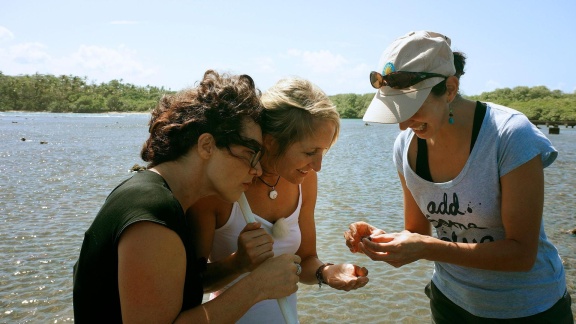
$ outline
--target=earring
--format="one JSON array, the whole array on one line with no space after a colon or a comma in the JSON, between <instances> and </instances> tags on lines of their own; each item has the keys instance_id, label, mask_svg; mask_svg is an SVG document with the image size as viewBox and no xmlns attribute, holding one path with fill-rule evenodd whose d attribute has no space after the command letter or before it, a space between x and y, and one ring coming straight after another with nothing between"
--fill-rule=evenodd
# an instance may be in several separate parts
<instances>
[{"instance_id":1,"label":"earring","mask_svg":"<svg viewBox=\"0 0 576 324\"><path fill-rule=\"evenodd\" d=\"M456 98L456 97L451 100L450 100L448 104L449 106L449 120L448 118L449 124L453 124L454 123L453 114L453 107L452 105Z\"/></svg>"}]
</instances>

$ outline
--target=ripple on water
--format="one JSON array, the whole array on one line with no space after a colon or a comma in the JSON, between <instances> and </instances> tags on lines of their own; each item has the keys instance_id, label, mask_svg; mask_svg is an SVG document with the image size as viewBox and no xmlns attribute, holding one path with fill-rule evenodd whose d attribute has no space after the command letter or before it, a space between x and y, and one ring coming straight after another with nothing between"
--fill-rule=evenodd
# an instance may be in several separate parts
<instances>
[{"instance_id":1,"label":"ripple on water","mask_svg":"<svg viewBox=\"0 0 576 324\"><path fill-rule=\"evenodd\" d=\"M72 299L72 267L77 258L84 233L107 195L120 181L130 176L129 170L135 163L144 164L139 157L140 148L147 135L148 115L129 115L124 118L94 117L82 114L0 114L0 205L0 285L0 322L15 323L73 322ZM429 322L428 300L423 291L432 274L432 263L421 261L396 269L380 262L373 262L363 255L350 253L344 243L343 233L353 221L364 220L381 228L394 231L403 229L402 208L402 195L395 168L392 164L392 146L398 130L396 125L375 125L366 128L361 120L343 120L341 138L325 157L319 179L319 190L316 214L318 237L318 254L323 262L354 263L369 268L370 281L366 287L352 292L341 292L325 287L319 290L317 285L300 285L298 309L301 323L333 323L337 322L368 323L396 322L409 323ZM565 233L576 226L576 193L572 185L576 177L575 130L562 130L562 134L550 138L561 153L556 162L546 170L545 226L551 241L555 243L565 263L569 291L575 298L576 259L576 237ZM48 140L48 145L38 145L39 140ZM4 120L15 120L19 123L3 123ZM20 141L21 136L31 140L24 142Z\"/></svg>"}]
</instances>

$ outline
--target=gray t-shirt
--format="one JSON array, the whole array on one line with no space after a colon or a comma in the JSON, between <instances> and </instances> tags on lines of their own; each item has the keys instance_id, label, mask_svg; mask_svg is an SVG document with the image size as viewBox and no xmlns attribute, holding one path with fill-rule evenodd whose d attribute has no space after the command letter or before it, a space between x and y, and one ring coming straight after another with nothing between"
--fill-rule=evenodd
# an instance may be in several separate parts
<instances>
[{"instance_id":1,"label":"gray t-shirt","mask_svg":"<svg viewBox=\"0 0 576 324\"><path fill-rule=\"evenodd\" d=\"M489 103L477 140L465 166L457 177L445 183L433 183L420 178L410 167L408 161L408 148L414 134L411 129L401 132L396 140L394 148L394 161L399 172L405 177L407 186L422 212L436 230L437 237L447 241L465 243L483 243L505 239L505 230L502 224L500 178L540 154L544 168L548 166L556 159L558 153L547 138L520 112L495 104ZM527 272L510 272L483 270L435 261L435 269L432 279L435 285L454 303L477 316L492 318L513 318L533 315L548 309L561 298L566 289L565 274L561 260L556 249L546 238L543 222L540 229L537 259L532 269Z\"/></svg>"}]
</instances>

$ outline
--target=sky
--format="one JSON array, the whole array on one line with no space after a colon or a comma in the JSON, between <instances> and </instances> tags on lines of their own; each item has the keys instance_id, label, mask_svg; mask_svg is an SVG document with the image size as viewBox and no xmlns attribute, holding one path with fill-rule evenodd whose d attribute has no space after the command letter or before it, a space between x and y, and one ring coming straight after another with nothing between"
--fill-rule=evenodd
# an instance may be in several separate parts
<instances>
[{"instance_id":1,"label":"sky","mask_svg":"<svg viewBox=\"0 0 576 324\"><path fill-rule=\"evenodd\" d=\"M467 54L466 74L461 78L460 90L465 95L475 95L501 88L544 86L567 93L576 92L576 0L531 1L501 0L464 1L444 0L380 1L302 0L279 1L221 0L158 1L146 0L129 1L119 0L0 0L0 72L11 76L33 74L71 75L86 78L87 82L97 84L117 80L139 86L149 85L174 90L194 86L207 69L252 76L260 90L264 91L282 77L299 76L310 80L330 95L349 93L362 94L376 92L369 84L369 72L374 70L384 49L395 39L411 31L424 30L439 32L451 38L453 49Z\"/></svg>"}]
</instances>

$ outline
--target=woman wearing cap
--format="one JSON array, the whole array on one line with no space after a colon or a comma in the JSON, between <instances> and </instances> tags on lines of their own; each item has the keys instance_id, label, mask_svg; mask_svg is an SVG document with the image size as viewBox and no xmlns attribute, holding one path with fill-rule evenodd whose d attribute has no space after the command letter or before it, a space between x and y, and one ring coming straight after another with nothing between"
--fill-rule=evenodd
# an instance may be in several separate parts
<instances>
[{"instance_id":1,"label":"woman wearing cap","mask_svg":"<svg viewBox=\"0 0 576 324\"><path fill-rule=\"evenodd\" d=\"M262 160L263 174L257 178L246 192L246 197L258 223L246 225L238 203L228 204L215 197L209 197L201 200L188 212L192 223L198 223L194 237L201 238L199 255L211 258L207 269L214 284L205 291L217 291L210 296L214 298L237 284L223 285L228 281L251 271L261 262L274 255L294 253L302 258L300 282L306 284L326 284L333 288L347 291L365 286L368 281L366 269L352 264L326 264L319 260L316 250L316 238L314 214L317 194L317 173L321 170L324 153L335 143L339 133L340 119L335 107L323 91L308 80L294 77L279 81L262 95L264 109L262 126L264 153ZM284 323L277 301L265 300L251 308L238 323ZM296 293L287 298L292 312L296 312Z\"/></svg>"},{"instance_id":2,"label":"woman wearing cap","mask_svg":"<svg viewBox=\"0 0 576 324\"><path fill-rule=\"evenodd\" d=\"M123 182L112 191L85 235L78 261L74 267L74 286L73 297L75 322L108 323L133 322L160 323L186 322L191 323L229 323L235 321L254 304L264 299L284 297L297 291L297 263L301 258L288 254L268 260L220 297L202 305L203 285L201 273L207 262L196 256L184 211L202 196L216 194L226 201L235 201L247 189L253 178L262 174L260 163L262 136L260 126L261 103L252 78L246 75L236 76L220 75L213 71L207 71L198 86L161 99L150 120L150 135L141 151L142 160L149 162L147 170L141 171Z\"/></svg>"},{"instance_id":3,"label":"woman wearing cap","mask_svg":"<svg viewBox=\"0 0 576 324\"><path fill-rule=\"evenodd\" d=\"M473 102L459 96L459 78L463 73L465 58L463 54L451 51L449 38L436 33L421 31L410 33L394 41L383 53L378 71L370 74L371 83L378 90L364 117L366 122L398 123L401 131L394 145L394 158L404 195L405 230L398 233L388 233L364 222L352 223L346 235L346 243L352 252L363 252L374 261L384 261L397 268L420 259L434 261L435 267L431 282L425 289L430 301L433 321L438 323L483 322L488 319L521 319L521 323L573 323L570 297L567 290L562 262L555 247L547 239L542 222L544 191L544 168L550 165L558 154L547 138L522 114L512 109L491 103ZM436 230L436 237L432 236L431 225Z\"/></svg>"}]
</instances>

